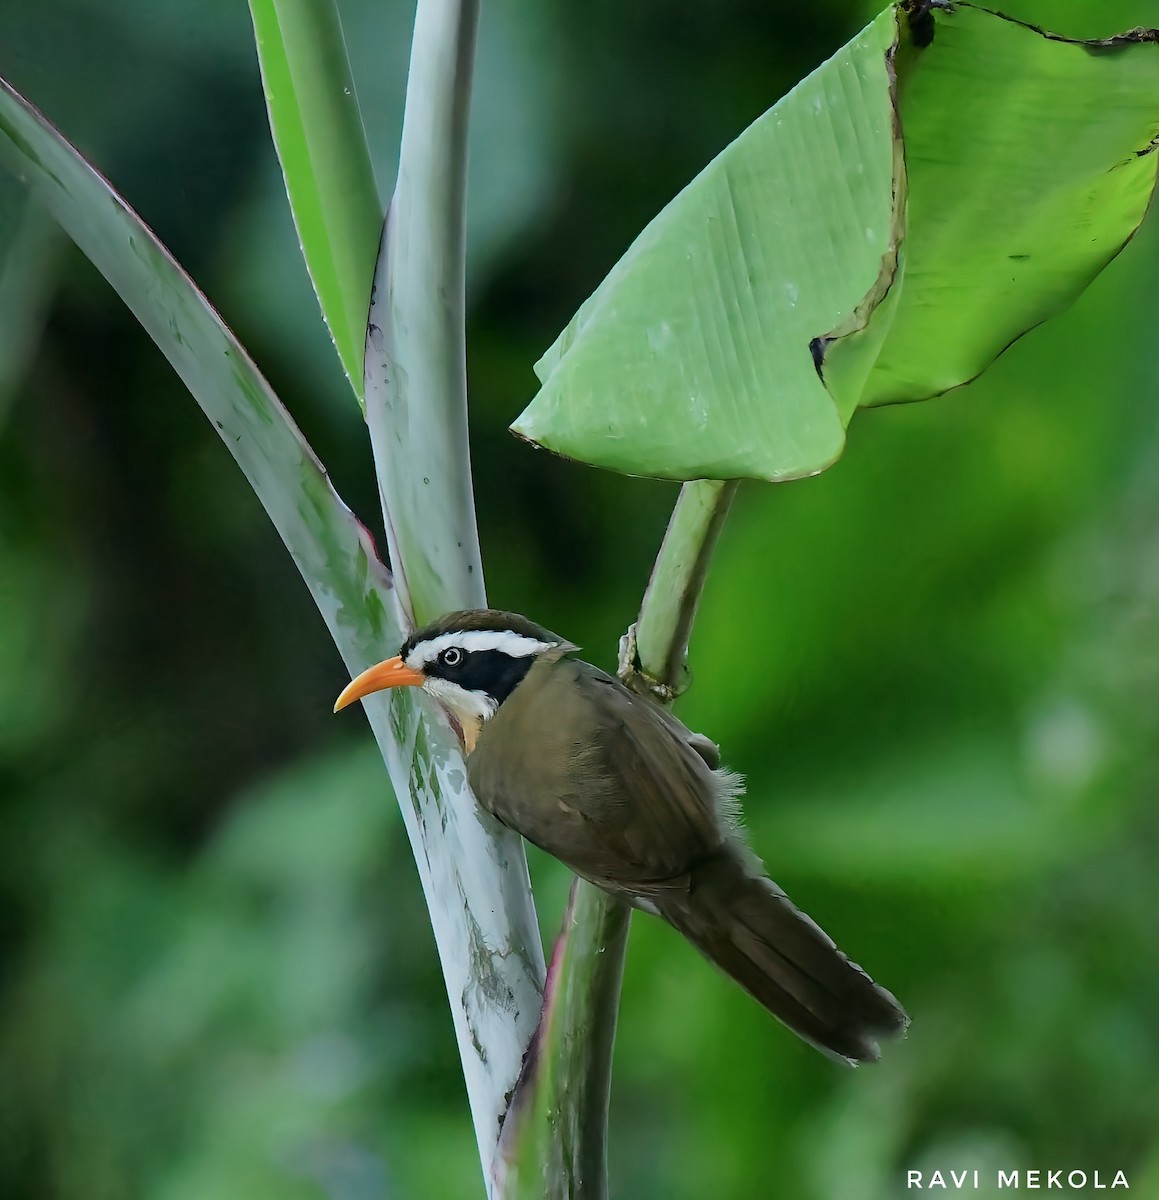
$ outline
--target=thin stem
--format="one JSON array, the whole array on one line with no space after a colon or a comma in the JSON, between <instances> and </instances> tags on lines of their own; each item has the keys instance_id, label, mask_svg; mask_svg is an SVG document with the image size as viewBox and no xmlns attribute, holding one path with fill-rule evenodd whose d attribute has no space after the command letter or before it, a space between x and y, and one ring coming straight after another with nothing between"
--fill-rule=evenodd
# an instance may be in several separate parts
<instances>
[{"instance_id":1,"label":"thin stem","mask_svg":"<svg viewBox=\"0 0 1159 1200\"><path fill-rule=\"evenodd\" d=\"M621 676L631 687L643 683L663 702L668 702L685 689L687 649L709 563L739 482L702 480L683 485L652 573L634 631L634 654L629 640L621 659Z\"/></svg>"},{"instance_id":2,"label":"thin stem","mask_svg":"<svg viewBox=\"0 0 1159 1200\"><path fill-rule=\"evenodd\" d=\"M495 1194L507 1200L553 1200L581 1197L591 1200L607 1197L606 1129L617 1006L588 1004L590 994L619 996L631 909L613 901L593 913L589 897L604 894L576 877L548 969L542 1017L528 1051L505 1123L494 1169Z\"/></svg>"},{"instance_id":3,"label":"thin stem","mask_svg":"<svg viewBox=\"0 0 1159 1200\"><path fill-rule=\"evenodd\" d=\"M501 1140L496 1167L497 1191L505 1197L544 1197L548 1200L607 1200L606 1143L612 1057L631 910L626 903L577 878L550 966L543 1011ZM621 679L666 705L683 689L688 641L711 556L736 490L736 482L698 481L684 484L656 561L636 624L621 643Z\"/></svg>"},{"instance_id":4,"label":"thin stem","mask_svg":"<svg viewBox=\"0 0 1159 1200\"><path fill-rule=\"evenodd\" d=\"M556 1099L560 1135L570 1187L563 1195L580 1200L607 1200L607 1114L612 1092L612 1059L627 949L627 933L631 929L632 907L578 877L572 884L569 957L561 964L563 1001L558 1017L560 1030L556 1040L563 1057L557 1064Z\"/></svg>"},{"instance_id":5,"label":"thin stem","mask_svg":"<svg viewBox=\"0 0 1159 1200\"><path fill-rule=\"evenodd\" d=\"M600 1197L607 1196L606 1137L613 1052L620 994L632 909L578 877L573 883L570 922L566 934L570 948L561 983L563 994L559 1017L562 1061L557 1062L558 1134L573 1196Z\"/></svg>"},{"instance_id":6,"label":"thin stem","mask_svg":"<svg viewBox=\"0 0 1159 1200\"><path fill-rule=\"evenodd\" d=\"M573 1062L564 1062L562 1086L559 1091L563 1147L579 1179L596 1181L593 1195L607 1194L607 1112L612 1093L612 1054L627 947L627 933L631 925L632 909L578 877L572 885L572 952L575 956L575 970L569 972L563 1013L564 1043L571 1051ZM593 893L611 902L589 913Z\"/></svg>"}]
</instances>

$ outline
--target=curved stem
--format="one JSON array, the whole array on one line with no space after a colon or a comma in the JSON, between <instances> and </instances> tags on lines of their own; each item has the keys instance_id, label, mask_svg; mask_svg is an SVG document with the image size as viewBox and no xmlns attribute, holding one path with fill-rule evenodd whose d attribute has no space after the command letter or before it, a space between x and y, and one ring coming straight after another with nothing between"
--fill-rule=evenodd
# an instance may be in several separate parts
<instances>
[{"instance_id":1,"label":"curved stem","mask_svg":"<svg viewBox=\"0 0 1159 1200\"><path fill-rule=\"evenodd\" d=\"M605 1200L607 1196L606 1138L612 1057L631 907L581 879L576 879L551 961L540 1024L529 1050L500 1144L496 1165L497 1193L506 1197L545 1197L549 1200ZM684 689L688 641L714 547L737 488L736 481L696 481L683 485L650 579L638 620L621 641L620 675L625 683L667 705Z\"/></svg>"},{"instance_id":2,"label":"curved stem","mask_svg":"<svg viewBox=\"0 0 1159 1200\"><path fill-rule=\"evenodd\" d=\"M660 702L669 703L687 687L686 662L688 645L711 557L738 486L738 481L700 480L683 485L645 593L639 617L621 650L620 674L625 683L639 689L642 683Z\"/></svg>"}]
</instances>

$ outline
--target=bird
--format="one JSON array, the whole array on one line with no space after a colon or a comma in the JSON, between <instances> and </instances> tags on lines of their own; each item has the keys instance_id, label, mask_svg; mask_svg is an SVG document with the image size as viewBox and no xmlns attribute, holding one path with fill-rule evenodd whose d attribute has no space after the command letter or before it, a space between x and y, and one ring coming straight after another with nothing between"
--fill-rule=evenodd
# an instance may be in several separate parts
<instances>
[{"instance_id":1,"label":"bird","mask_svg":"<svg viewBox=\"0 0 1159 1200\"><path fill-rule=\"evenodd\" d=\"M377 691L400 687L419 687L448 709L461 735L470 787L479 803L498 820L598 887L666 921L793 1032L834 1059L853 1065L879 1059L880 1041L904 1034L909 1020L898 1001L838 949L833 940L771 880L745 838L738 819L742 777L721 767L719 750L707 737L692 732L665 708L577 656L580 647L520 615L490 608L451 612L410 634L396 656L372 666L353 679L336 700L335 712Z\"/></svg>"}]
</instances>

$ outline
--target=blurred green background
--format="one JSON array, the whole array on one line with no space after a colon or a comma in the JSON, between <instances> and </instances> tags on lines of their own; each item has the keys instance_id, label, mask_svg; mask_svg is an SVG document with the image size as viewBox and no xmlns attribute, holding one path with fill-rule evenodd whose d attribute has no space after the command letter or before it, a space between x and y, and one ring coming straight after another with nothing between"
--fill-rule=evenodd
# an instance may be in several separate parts
<instances>
[{"instance_id":1,"label":"blurred green background","mask_svg":"<svg viewBox=\"0 0 1159 1200\"><path fill-rule=\"evenodd\" d=\"M748 775L751 838L779 882L909 1007L913 1032L875 1068L845 1072L797 1042L655 920L635 919L616 1058L610 1165L616 1197L875 1200L904 1195L906 1169L980 1167L986 1194L997 1166L1126 1170L1134 1196L1159 1197L1159 453L1158 226L1154 219L1071 311L1018 343L982 380L938 402L859 415L842 462L814 481L742 489L713 567L692 649L695 684L679 711ZM0 179L0 967L0 1193L6 1200L446 1197L482 1194L443 985L408 848L376 751L358 714L329 715L345 674L289 558L209 425L103 279ZM487 2L481 32L473 131L469 357L476 481L490 597L570 636L606 667L638 604L676 488L603 474L536 453L504 432L536 387L530 366L652 215L729 139L854 33L874 9L851 0ZM63 0L0 6L0 69L101 167L203 285L294 412L348 501L375 528L378 508L365 431L316 312L271 150L246 7L240 0ZM344 0L342 11L383 191L390 190L413 5ZM1006 9L1074 35L1159 23L1159 0L1011 0ZM538 854L531 864L546 937L556 929L568 878Z\"/></svg>"}]
</instances>

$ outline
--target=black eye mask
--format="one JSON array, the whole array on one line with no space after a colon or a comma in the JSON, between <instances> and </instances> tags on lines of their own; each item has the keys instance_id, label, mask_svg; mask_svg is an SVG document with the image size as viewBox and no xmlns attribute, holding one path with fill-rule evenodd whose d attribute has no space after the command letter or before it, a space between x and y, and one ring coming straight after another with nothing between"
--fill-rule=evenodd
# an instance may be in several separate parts
<instances>
[{"instance_id":1,"label":"black eye mask","mask_svg":"<svg viewBox=\"0 0 1159 1200\"><path fill-rule=\"evenodd\" d=\"M422 669L428 678L439 678L455 684L468 691L478 691L489 695L497 704L501 704L524 678L535 661L535 655L511 656L499 650L466 651L461 661L454 666L446 666L436 658Z\"/></svg>"}]
</instances>

